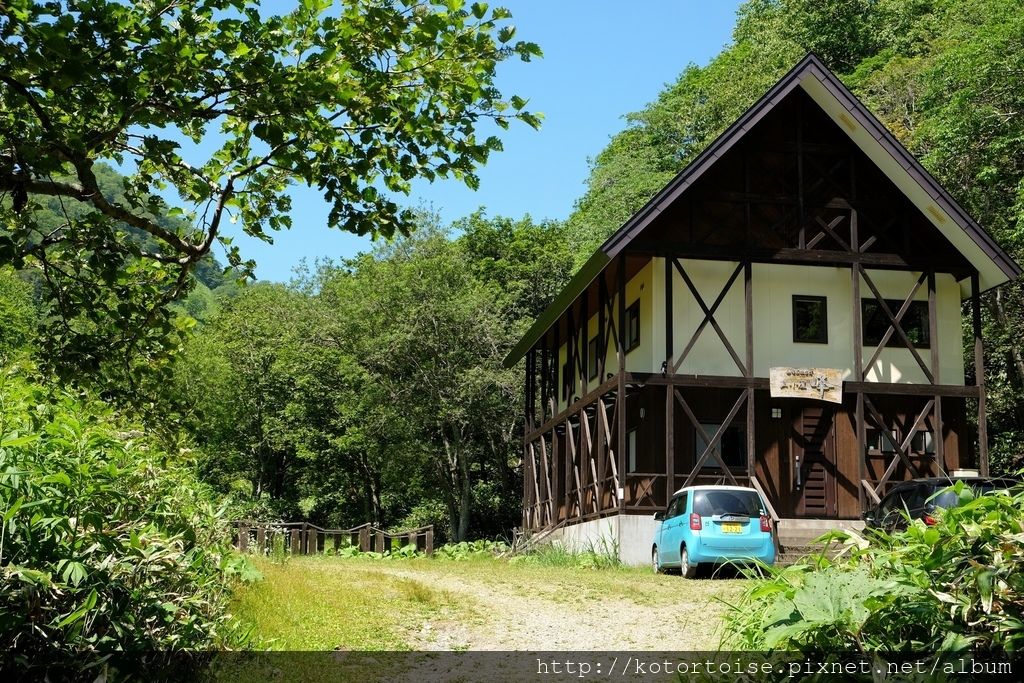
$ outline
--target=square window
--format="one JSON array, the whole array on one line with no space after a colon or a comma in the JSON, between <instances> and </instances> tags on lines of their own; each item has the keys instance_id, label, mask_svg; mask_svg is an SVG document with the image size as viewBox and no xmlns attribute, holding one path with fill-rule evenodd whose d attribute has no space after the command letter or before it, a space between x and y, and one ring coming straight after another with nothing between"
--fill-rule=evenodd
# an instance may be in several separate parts
<instances>
[{"instance_id":1,"label":"square window","mask_svg":"<svg viewBox=\"0 0 1024 683\"><path fill-rule=\"evenodd\" d=\"M703 467L720 469L723 462L725 466L732 468L746 466L746 450L745 429L737 424L731 424L725 430L717 446L705 461ZM695 460L701 456L708 443L698 431L695 435L695 450L693 456ZM713 438L721 423L702 423L701 425L709 438Z\"/></svg>"},{"instance_id":2,"label":"square window","mask_svg":"<svg viewBox=\"0 0 1024 683\"><path fill-rule=\"evenodd\" d=\"M827 306L827 298L823 296L799 295L792 296L793 341L803 343L815 343L828 344Z\"/></svg>"},{"instance_id":3,"label":"square window","mask_svg":"<svg viewBox=\"0 0 1024 683\"><path fill-rule=\"evenodd\" d=\"M626 338L624 351L628 353L640 345L640 302L638 300L626 309L626 322L625 326Z\"/></svg>"},{"instance_id":4,"label":"square window","mask_svg":"<svg viewBox=\"0 0 1024 683\"><path fill-rule=\"evenodd\" d=\"M911 451L916 453L931 454L935 453L934 437L932 431L916 431L911 441Z\"/></svg>"},{"instance_id":5,"label":"square window","mask_svg":"<svg viewBox=\"0 0 1024 683\"><path fill-rule=\"evenodd\" d=\"M902 329L915 348L930 348L929 313L927 301L913 301L900 322ZM888 318L876 299L862 299L862 334L864 346L878 346L891 325ZM901 336L894 329L887 343L888 347L904 347L905 345ZM884 300L894 318L904 302L893 300Z\"/></svg>"},{"instance_id":6,"label":"square window","mask_svg":"<svg viewBox=\"0 0 1024 683\"><path fill-rule=\"evenodd\" d=\"M599 338L596 336L589 341L588 348L588 379L592 380L598 377L599 371Z\"/></svg>"}]
</instances>

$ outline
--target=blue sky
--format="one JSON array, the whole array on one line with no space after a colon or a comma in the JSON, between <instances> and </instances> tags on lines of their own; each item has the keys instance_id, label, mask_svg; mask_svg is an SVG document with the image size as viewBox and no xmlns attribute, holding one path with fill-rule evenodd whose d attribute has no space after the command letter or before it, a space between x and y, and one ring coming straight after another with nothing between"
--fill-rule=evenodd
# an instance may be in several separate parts
<instances>
[{"instance_id":1,"label":"blue sky","mask_svg":"<svg viewBox=\"0 0 1024 683\"><path fill-rule=\"evenodd\" d=\"M520 123L501 133L505 149L480 170L481 185L476 193L455 180L416 184L407 204L430 206L447 223L485 206L488 214L562 219L569 215L576 199L583 193L588 172L588 159L598 154L625 124L622 117L651 101L691 62L703 65L729 41L739 0L648 0L626 3L603 0L504 0L500 3L511 10L519 39L537 42L546 56L528 63L510 60L499 65L498 86L504 95L518 94L530 101L529 109L545 114L540 132ZM225 231L234 237L244 256L256 260L258 279L287 281L301 260L349 257L372 246L369 240L326 227L328 206L314 190L299 187L293 191L292 230L274 234L273 246L248 237L233 226Z\"/></svg>"}]
</instances>

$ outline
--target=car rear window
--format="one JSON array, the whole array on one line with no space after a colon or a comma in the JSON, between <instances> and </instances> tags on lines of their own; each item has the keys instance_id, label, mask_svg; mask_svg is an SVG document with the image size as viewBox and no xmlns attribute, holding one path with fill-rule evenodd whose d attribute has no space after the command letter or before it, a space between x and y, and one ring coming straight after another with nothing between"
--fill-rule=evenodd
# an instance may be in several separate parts
<instances>
[{"instance_id":1,"label":"car rear window","mask_svg":"<svg viewBox=\"0 0 1024 683\"><path fill-rule=\"evenodd\" d=\"M976 495L982 495L987 494L993 491L1001 491L1012 487L1015 482L1004 480L993 480L991 481L969 482L968 485ZM928 501L936 507L943 508L955 507L960 502L955 491L947 487L939 489L939 493Z\"/></svg>"},{"instance_id":2,"label":"car rear window","mask_svg":"<svg viewBox=\"0 0 1024 683\"><path fill-rule=\"evenodd\" d=\"M754 491L722 490L708 490L704 491L696 491L693 506L693 511L703 517L729 514L756 517L760 515L762 506L758 494Z\"/></svg>"}]
</instances>

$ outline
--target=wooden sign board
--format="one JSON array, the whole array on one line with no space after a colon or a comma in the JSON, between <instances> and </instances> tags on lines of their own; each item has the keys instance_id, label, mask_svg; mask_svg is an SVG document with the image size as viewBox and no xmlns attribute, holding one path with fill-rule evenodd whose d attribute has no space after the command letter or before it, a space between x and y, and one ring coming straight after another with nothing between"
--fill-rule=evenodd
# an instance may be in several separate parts
<instances>
[{"instance_id":1,"label":"wooden sign board","mask_svg":"<svg viewBox=\"0 0 1024 683\"><path fill-rule=\"evenodd\" d=\"M826 368L804 368L772 367L770 371L770 395L774 398L803 398L821 400L836 403L842 403L842 371L838 369Z\"/></svg>"}]
</instances>

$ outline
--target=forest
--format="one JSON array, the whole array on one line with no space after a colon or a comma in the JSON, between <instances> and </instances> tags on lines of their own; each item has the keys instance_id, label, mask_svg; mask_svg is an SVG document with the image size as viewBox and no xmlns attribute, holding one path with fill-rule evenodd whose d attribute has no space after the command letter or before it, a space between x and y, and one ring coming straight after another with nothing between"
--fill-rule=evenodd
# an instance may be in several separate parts
<instances>
[{"instance_id":1,"label":"forest","mask_svg":"<svg viewBox=\"0 0 1024 683\"><path fill-rule=\"evenodd\" d=\"M429 211L409 209L377 187L402 195L412 177L458 177L473 186L473 169L501 144L469 133L477 116L539 126L517 95L503 100L493 87L494 65L502 59L540 57L540 47L512 40L499 9L450 3L430 22L414 12L379 12L405 3L362 0L333 23L320 17L328 3L306 2L280 25L323 23L313 42L347 30L403 39L408 54L428 53L440 39L476 46L460 71L420 79L441 94L402 89L419 118L394 121L372 102L385 91L363 54L345 56L366 71L326 73L329 50L323 51L301 81L251 56L239 36L269 52L286 49L270 20L243 11L251 2L201 2L191 46L150 32L164 30L114 3L86 3L79 20L160 41L169 55L154 54L135 80L61 99L59 82L39 86L47 100L26 99L14 78L40 79L46 63L21 36L32 25L44 52L75 32L74 21L54 20L34 3L11 3L0 20L4 60L15 65L2 80L0 123L0 139L0 479L0 566L10 587L0 591L0 633L31 632L43 640L83 633L85 615L101 603L112 616L135 594L139 622L172 598L195 643L228 642L232 636L214 619L224 600L219 575L232 570L212 536L225 519L290 520L345 527L369 521L394 530L432 523L445 540L507 537L521 517L522 370L501 367L506 352L595 248L806 53L816 52L1016 260L1024 261L1024 12L1018 0L750 0L741 6L731 41L707 65L679 64L680 74L624 125L592 163L586 190L566 221L489 215L485 208L447 226ZM343 261L328 255L297 270L289 283L255 281L243 256L218 231L219 209L234 208L253 236L287 228L288 182L320 186L337 228L378 237L374 250ZM1009 471L1020 465L1024 432L1024 289L1013 282L986 295L983 308L993 470ZM202 169L187 167L171 145L126 126L158 126L165 110L186 134L211 124L240 127ZM127 558L172 554L179 573L131 586ZM265 116L271 104L231 79L239 66L275 86L290 109ZM97 100L107 88L142 102L149 118L119 122L121 103ZM130 642L132 633L112 617L94 642ZM157 191L162 183L178 188L182 206L213 206L210 214L170 206ZM209 55L220 55L219 80L192 83L192 71L210 70ZM333 106L362 131L322 125ZM408 153L387 155L376 138L390 131ZM177 624L131 642L175 642ZM83 50L82 55L114 73L111 51ZM351 78L343 101L322 102L339 79ZM22 607L29 602L50 621L33 628ZM83 65L68 56L69 71L44 78L83 78ZM113 167L137 154L137 172L122 177ZM194 92L232 92L236 95L193 101ZM228 264L213 259L212 243L224 243ZM87 107L81 131L61 138ZM224 10L239 10L241 19L217 19ZM289 152L298 139L315 153ZM372 52L374 46L352 41L349 49Z\"/></svg>"}]
</instances>

